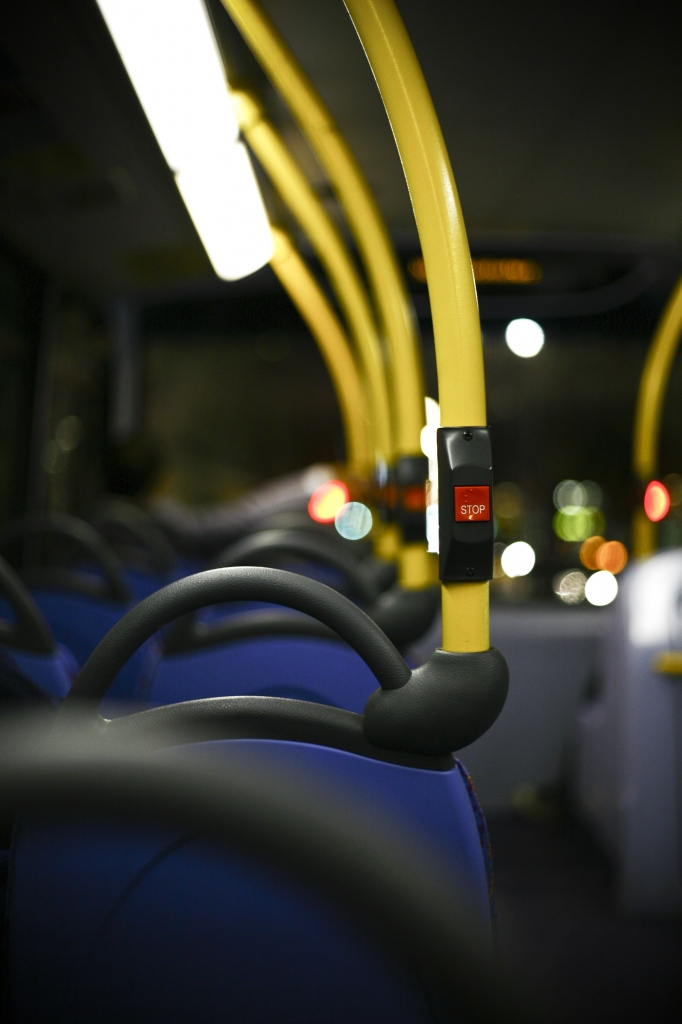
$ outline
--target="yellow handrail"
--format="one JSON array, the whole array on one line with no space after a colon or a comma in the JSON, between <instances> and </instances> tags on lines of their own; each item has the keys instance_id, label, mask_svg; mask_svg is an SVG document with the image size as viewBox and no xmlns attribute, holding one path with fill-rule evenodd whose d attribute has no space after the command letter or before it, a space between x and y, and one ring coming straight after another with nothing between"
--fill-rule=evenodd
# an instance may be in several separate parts
<instances>
[{"instance_id":1,"label":"yellow handrail","mask_svg":"<svg viewBox=\"0 0 682 1024\"><path fill-rule=\"evenodd\" d=\"M433 104L412 44L393 0L345 0L380 90L403 165L415 213L429 285L435 339L442 424L447 426L486 425L485 389L481 334L469 247L451 166ZM443 584L443 648L452 651L478 651L489 649L488 583Z\"/></svg>"},{"instance_id":2,"label":"yellow handrail","mask_svg":"<svg viewBox=\"0 0 682 1024\"><path fill-rule=\"evenodd\" d=\"M645 485L655 477L658 469L658 457L661 423L666 391L675 357L682 333L682 277L678 282L662 314L648 352L640 382L635 415L633 445L633 471L638 480ZM643 509L637 507L633 522L633 553L638 557L644 557L655 550L656 538L656 526L647 519Z\"/></svg>"},{"instance_id":3,"label":"yellow handrail","mask_svg":"<svg viewBox=\"0 0 682 1024\"><path fill-rule=\"evenodd\" d=\"M389 399L381 346L369 301L357 268L338 230L272 123L268 120L260 103L249 91L234 87L232 92L240 128L245 138L273 184L309 239L329 278L357 348L358 355L366 378L375 449L389 463L393 453Z\"/></svg>"},{"instance_id":4,"label":"yellow handrail","mask_svg":"<svg viewBox=\"0 0 682 1024\"><path fill-rule=\"evenodd\" d=\"M339 405L346 440L348 468L352 476L362 479L373 470L373 453L368 437L368 420L362 386L345 332L322 289L288 234L279 228L272 227L275 249L270 265L309 328L318 345L330 375Z\"/></svg>"},{"instance_id":5,"label":"yellow handrail","mask_svg":"<svg viewBox=\"0 0 682 1024\"><path fill-rule=\"evenodd\" d=\"M423 372L414 319L407 291L387 229L365 177L328 109L276 28L256 0L222 0L223 4L302 129L339 198L365 267L390 353L389 375L392 401L395 456L420 454L420 432L424 423Z\"/></svg>"}]
</instances>

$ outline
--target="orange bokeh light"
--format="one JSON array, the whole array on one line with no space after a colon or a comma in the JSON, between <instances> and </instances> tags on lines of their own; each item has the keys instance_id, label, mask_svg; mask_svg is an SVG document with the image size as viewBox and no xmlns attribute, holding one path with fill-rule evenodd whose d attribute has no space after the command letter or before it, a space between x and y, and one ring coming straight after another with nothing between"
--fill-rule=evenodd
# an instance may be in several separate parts
<instances>
[{"instance_id":1,"label":"orange bokeh light","mask_svg":"<svg viewBox=\"0 0 682 1024\"><path fill-rule=\"evenodd\" d=\"M601 544L595 554L596 568L607 571L615 575L624 569L628 560L628 554L624 544L618 541L611 541Z\"/></svg>"},{"instance_id":2,"label":"orange bokeh light","mask_svg":"<svg viewBox=\"0 0 682 1024\"><path fill-rule=\"evenodd\" d=\"M320 523L329 523L333 522L337 513L349 500L349 492L345 483L339 480L330 480L320 485L312 494L308 504L308 513L313 520Z\"/></svg>"},{"instance_id":3,"label":"orange bokeh light","mask_svg":"<svg viewBox=\"0 0 682 1024\"><path fill-rule=\"evenodd\" d=\"M581 546L579 555L581 563L589 570L596 570L600 567L597 561L597 554L600 548L606 543L605 538L596 535L586 539Z\"/></svg>"},{"instance_id":4,"label":"orange bokeh light","mask_svg":"<svg viewBox=\"0 0 682 1024\"><path fill-rule=\"evenodd\" d=\"M653 522L658 522L666 516L670 507L670 496L665 486L661 482L654 480L649 483L645 491L643 504L646 515Z\"/></svg>"}]
</instances>

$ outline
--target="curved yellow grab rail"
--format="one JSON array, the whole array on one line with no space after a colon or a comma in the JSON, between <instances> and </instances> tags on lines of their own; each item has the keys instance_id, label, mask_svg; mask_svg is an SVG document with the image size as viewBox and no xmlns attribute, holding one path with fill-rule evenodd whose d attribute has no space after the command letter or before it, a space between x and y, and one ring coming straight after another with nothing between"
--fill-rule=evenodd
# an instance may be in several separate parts
<instances>
[{"instance_id":1,"label":"curved yellow grab rail","mask_svg":"<svg viewBox=\"0 0 682 1024\"><path fill-rule=\"evenodd\" d=\"M387 229L364 175L328 109L269 17L255 0L222 0L223 4L268 76L279 92L304 133L338 196L365 267L381 322L390 356L389 375L391 386L395 456L421 454L420 431L424 424L424 391L422 361L408 294Z\"/></svg>"},{"instance_id":2,"label":"curved yellow grab rail","mask_svg":"<svg viewBox=\"0 0 682 1024\"><path fill-rule=\"evenodd\" d=\"M658 468L658 457L661 422L666 392L674 360L682 334L682 277L678 282L662 314L648 352L640 382L635 415L633 445L633 469L635 477L645 486L656 476ZM635 512L633 522L633 552L636 557L645 557L656 549L656 525L648 520L642 508L638 507Z\"/></svg>"},{"instance_id":3,"label":"curved yellow grab rail","mask_svg":"<svg viewBox=\"0 0 682 1024\"><path fill-rule=\"evenodd\" d=\"M343 239L298 165L255 97L244 89L234 88L232 93L240 129L277 191L308 237L328 276L355 343L367 384L374 444L383 459L390 463L393 452L389 399L381 346L369 301L358 271Z\"/></svg>"},{"instance_id":4,"label":"curved yellow grab rail","mask_svg":"<svg viewBox=\"0 0 682 1024\"><path fill-rule=\"evenodd\" d=\"M374 74L396 139L415 213L429 285L436 350L441 421L446 426L484 426L486 422L485 388L481 334L474 279L465 227L449 159L435 110L414 49L393 0L344 0ZM465 652L489 649L489 588L487 583L443 583L443 649Z\"/></svg>"},{"instance_id":5,"label":"curved yellow grab rail","mask_svg":"<svg viewBox=\"0 0 682 1024\"><path fill-rule=\"evenodd\" d=\"M362 386L344 329L319 284L288 234L283 230L273 227L272 231L275 249L270 265L313 335L325 362L338 400L347 448L348 468L352 476L362 479L373 471L373 452L368 436L368 419Z\"/></svg>"}]
</instances>

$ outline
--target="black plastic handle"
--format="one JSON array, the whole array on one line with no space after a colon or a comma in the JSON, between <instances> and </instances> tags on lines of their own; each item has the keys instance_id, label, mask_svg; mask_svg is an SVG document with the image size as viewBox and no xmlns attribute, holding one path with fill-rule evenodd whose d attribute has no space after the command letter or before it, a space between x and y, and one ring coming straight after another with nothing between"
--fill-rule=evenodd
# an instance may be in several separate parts
<instances>
[{"instance_id":1,"label":"black plastic handle","mask_svg":"<svg viewBox=\"0 0 682 1024\"><path fill-rule=\"evenodd\" d=\"M367 604L374 602L379 594L376 585L362 572L361 565L333 539L313 532L294 529L269 529L245 537L222 551L215 560L214 567L223 567L249 565L261 565L264 560L281 556L292 556L319 563L340 572L349 585L354 596Z\"/></svg>"},{"instance_id":2,"label":"black plastic handle","mask_svg":"<svg viewBox=\"0 0 682 1024\"><path fill-rule=\"evenodd\" d=\"M9 522L0 529L0 548L5 548L14 541L31 537L50 535L67 539L79 547L104 573L104 581L94 580L85 574L65 567L31 566L21 572L34 585L74 590L124 603L131 599L131 592L126 582L123 564L116 554L94 527L83 520L63 512L32 513Z\"/></svg>"},{"instance_id":3,"label":"black plastic handle","mask_svg":"<svg viewBox=\"0 0 682 1024\"><path fill-rule=\"evenodd\" d=\"M82 669L63 705L68 706L83 698L97 700L104 696L117 674L139 647L160 629L178 617L212 604L234 601L260 601L282 604L311 616L332 629L356 651L374 673L383 690L400 689L410 678L410 670L393 644L364 612L342 595L317 581L281 570L258 567L232 567L206 571L174 582L152 594L128 612L100 642Z\"/></svg>"},{"instance_id":4,"label":"black plastic handle","mask_svg":"<svg viewBox=\"0 0 682 1024\"><path fill-rule=\"evenodd\" d=\"M206 623L196 619L194 614L179 618L163 640L164 655L175 655L222 645L250 638L275 635L300 636L339 640L338 635L316 619L287 610L266 608L253 610L229 616L214 623Z\"/></svg>"},{"instance_id":5,"label":"black plastic handle","mask_svg":"<svg viewBox=\"0 0 682 1024\"><path fill-rule=\"evenodd\" d=\"M33 653L50 654L56 650L56 644L48 625L30 593L20 578L4 559L0 556L0 592L9 603L14 613L15 623L0 621L0 642L12 647Z\"/></svg>"},{"instance_id":6,"label":"black plastic handle","mask_svg":"<svg viewBox=\"0 0 682 1024\"><path fill-rule=\"evenodd\" d=\"M344 596L317 581L280 570L258 567L234 567L206 571L177 581L157 591L128 612L100 642L81 671L62 707L66 710L81 700L100 701L120 670L142 644L171 621L207 605L235 601L261 601L282 604L316 618L349 643L374 673L381 687L370 696L363 715L363 732L368 741L378 747L438 757L472 743L492 725L505 703L508 687L508 668L502 655L496 649L466 654L437 650L426 663L412 673L398 651L372 619Z\"/></svg>"}]
</instances>

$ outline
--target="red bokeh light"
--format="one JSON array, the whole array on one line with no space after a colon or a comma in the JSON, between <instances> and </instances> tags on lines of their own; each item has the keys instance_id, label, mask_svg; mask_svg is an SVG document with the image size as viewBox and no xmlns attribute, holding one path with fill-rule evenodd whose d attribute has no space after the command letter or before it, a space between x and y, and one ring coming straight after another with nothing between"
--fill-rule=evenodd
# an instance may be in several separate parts
<instances>
[{"instance_id":1,"label":"red bokeh light","mask_svg":"<svg viewBox=\"0 0 682 1024\"><path fill-rule=\"evenodd\" d=\"M671 502L669 493L665 486L661 482L654 480L649 483L646 489L644 497L644 509L647 516L652 522L658 522L666 516L669 510Z\"/></svg>"},{"instance_id":2,"label":"red bokeh light","mask_svg":"<svg viewBox=\"0 0 682 1024\"><path fill-rule=\"evenodd\" d=\"M349 500L349 492L346 484L339 480L330 480L319 486L313 493L308 504L308 513L314 521L321 523L329 523L333 522L337 513Z\"/></svg>"}]
</instances>

